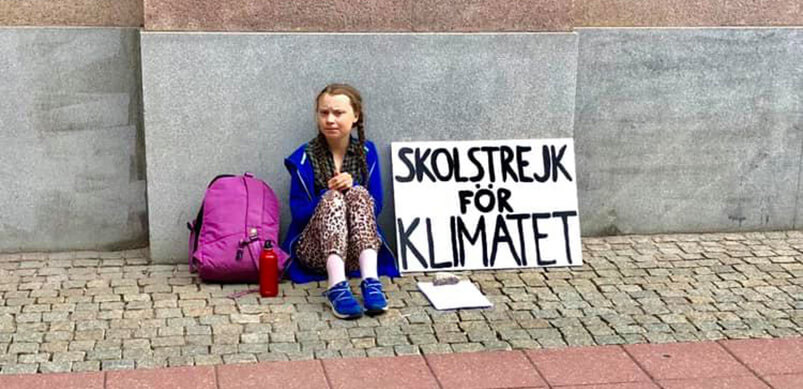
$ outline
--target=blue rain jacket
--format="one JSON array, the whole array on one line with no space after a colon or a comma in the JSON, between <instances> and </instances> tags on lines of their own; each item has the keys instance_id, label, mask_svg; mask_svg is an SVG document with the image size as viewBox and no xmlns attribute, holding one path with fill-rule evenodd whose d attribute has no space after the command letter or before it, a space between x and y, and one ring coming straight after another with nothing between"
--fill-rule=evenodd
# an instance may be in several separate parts
<instances>
[{"instance_id":1,"label":"blue rain jacket","mask_svg":"<svg viewBox=\"0 0 803 389\"><path fill-rule=\"evenodd\" d=\"M310 220L325 190L315 193L313 168L306 151L307 144L303 144L294 151L284 162L291 177L290 196L290 207L292 219L281 248L291 256L284 272L284 276L296 283L325 280L327 275L312 272L302 266L297 259L296 247L302 232ZM377 219L383 207L383 194L380 168L376 146L371 142L366 140L365 145L368 173L368 190L375 202L375 215ZM378 274L397 278L399 274L394 256L389 248L383 231L377 226L382 243L378 255ZM348 273L348 277L359 277L359 270Z\"/></svg>"}]
</instances>

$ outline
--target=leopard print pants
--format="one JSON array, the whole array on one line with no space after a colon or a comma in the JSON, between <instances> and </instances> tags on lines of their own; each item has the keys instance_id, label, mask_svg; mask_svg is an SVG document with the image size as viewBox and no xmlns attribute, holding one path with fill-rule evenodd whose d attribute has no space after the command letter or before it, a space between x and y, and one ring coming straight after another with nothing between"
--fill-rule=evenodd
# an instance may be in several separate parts
<instances>
[{"instance_id":1,"label":"leopard print pants","mask_svg":"<svg viewBox=\"0 0 803 389\"><path fill-rule=\"evenodd\" d=\"M319 203L310 221L303 231L299 243L297 251L298 258L301 264L308 269L318 273L326 273L326 265L327 257L331 254L336 254L345 259L346 270L350 272L359 269L359 256L362 251L368 249L378 250L381 244L377 230L374 212L374 200L366 189L361 186L355 186L343 193L338 191L330 190L325 193Z\"/></svg>"}]
</instances>

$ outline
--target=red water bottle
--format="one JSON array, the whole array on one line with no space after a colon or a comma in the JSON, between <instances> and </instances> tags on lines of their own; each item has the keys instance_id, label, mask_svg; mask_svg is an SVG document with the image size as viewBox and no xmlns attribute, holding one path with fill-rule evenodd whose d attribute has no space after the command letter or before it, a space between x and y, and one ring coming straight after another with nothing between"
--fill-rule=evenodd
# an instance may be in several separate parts
<instances>
[{"instance_id":1,"label":"red water bottle","mask_svg":"<svg viewBox=\"0 0 803 389\"><path fill-rule=\"evenodd\" d=\"M274 297L278 295L278 258L273 249L272 242L267 240L260 255L259 267L260 275L260 295L263 297Z\"/></svg>"}]
</instances>

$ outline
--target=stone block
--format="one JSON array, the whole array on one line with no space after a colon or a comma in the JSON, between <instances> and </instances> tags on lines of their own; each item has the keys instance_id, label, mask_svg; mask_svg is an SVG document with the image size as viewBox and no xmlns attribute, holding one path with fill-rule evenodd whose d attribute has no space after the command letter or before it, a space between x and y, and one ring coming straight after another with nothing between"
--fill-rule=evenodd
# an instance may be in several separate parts
<instances>
[{"instance_id":1,"label":"stone block","mask_svg":"<svg viewBox=\"0 0 803 389\"><path fill-rule=\"evenodd\" d=\"M94 26L117 27L139 27L143 25L143 0L76 0L54 1L28 0L0 1L0 26Z\"/></svg>"},{"instance_id":2,"label":"stone block","mask_svg":"<svg viewBox=\"0 0 803 389\"><path fill-rule=\"evenodd\" d=\"M510 1L476 0L418 0L413 3L413 17L415 31L450 31L473 32L504 31L566 31L571 29L572 17L572 2L559 0L528 0Z\"/></svg>"},{"instance_id":3,"label":"stone block","mask_svg":"<svg viewBox=\"0 0 803 389\"><path fill-rule=\"evenodd\" d=\"M646 3L638 3L628 0L608 0L604 1L585 0L573 2L574 27L618 27L639 26L643 27L700 26L796 26L803 24L803 3L797 0L755 1L710 0L706 1L688 0L659 0Z\"/></svg>"},{"instance_id":4,"label":"stone block","mask_svg":"<svg viewBox=\"0 0 803 389\"><path fill-rule=\"evenodd\" d=\"M246 1L226 0L212 1L182 0L150 0L145 2L145 28L150 30L251 31L325 31L329 32L362 31L412 31L412 8L415 0L360 0L356 1L338 0L323 3L315 0L250 0Z\"/></svg>"},{"instance_id":5,"label":"stone block","mask_svg":"<svg viewBox=\"0 0 803 389\"><path fill-rule=\"evenodd\" d=\"M285 156L317 134L312 113L315 95L329 82L349 82L363 93L367 137L375 142L381 154L385 210L379 220L392 239L393 206L390 177L390 141L572 137L573 125L577 35L570 33L546 34L527 33L467 35L389 34L193 34L143 33L142 40L143 73L151 253L155 262L183 261L186 257L187 221L194 218L208 182L218 174L251 171L269 183L285 205L288 197L289 177L282 163ZM283 228L289 223L289 208L282 206ZM335 56L331 53L350 53L346 56Z\"/></svg>"},{"instance_id":6,"label":"stone block","mask_svg":"<svg viewBox=\"0 0 803 389\"><path fill-rule=\"evenodd\" d=\"M799 29L581 29L579 46L575 133L580 211L584 235L648 233L678 231L721 231L795 229L801 164L803 72L799 64L803 61L803 32Z\"/></svg>"},{"instance_id":7,"label":"stone block","mask_svg":"<svg viewBox=\"0 0 803 389\"><path fill-rule=\"evenodd\" d=\"M139 40L139 30L128 28L83 29L48 28L0 28L0 49L4 54L0 59L0 95L16 97L0 101L0 122L4 123L0 137L0 174L9 184L0 194L0 206L6 210L0 229L0 251L19 251L111 248L141 246L147 243L147 218L145 204L145 161L141 110ZM4 8L19 2L1 2L0 20L7 15ZM56 4L52 2L23 1L29 3Z\"/></svg>"}]
</instances>

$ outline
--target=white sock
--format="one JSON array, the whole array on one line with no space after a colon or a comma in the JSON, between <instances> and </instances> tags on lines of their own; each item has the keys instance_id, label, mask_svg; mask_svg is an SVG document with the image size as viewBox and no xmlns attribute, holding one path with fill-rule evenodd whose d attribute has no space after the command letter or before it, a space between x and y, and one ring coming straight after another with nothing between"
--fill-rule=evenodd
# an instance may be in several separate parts
<instances>
[{"instance_id":1,"label":"white sock","mask_svg":"<svg viewBox=\"0 0 803 389\"><path fill-rule=\"evenodd\" d=\"M377 251L373 249L366 249L361 252L359 258L360 270L363 280L370 278L378 279L377 264Z\"/></svg>"},{"instance_id":2,"label":"white sock","mask_svg":"<svg viewBox=\"0 0 803 389\"><path fill-rule=\"evenodd\" d=\"M327 263L326 265L328 277L328 282L329 288L341 282L346 280L345 266L344 262L340 256L336 254L330 254L327 259Z\"/></svg>"}]
</instances>

